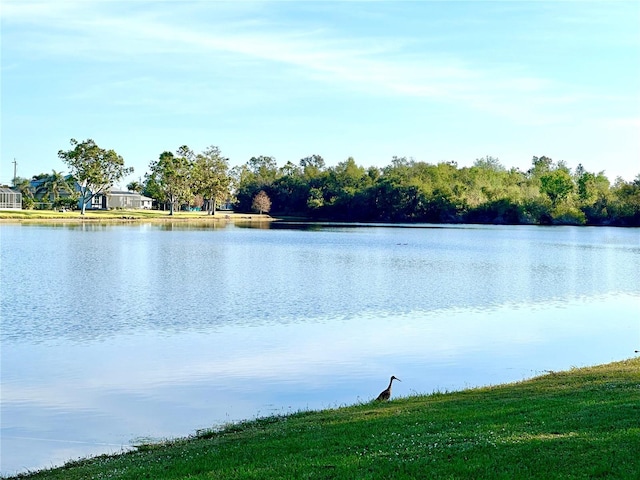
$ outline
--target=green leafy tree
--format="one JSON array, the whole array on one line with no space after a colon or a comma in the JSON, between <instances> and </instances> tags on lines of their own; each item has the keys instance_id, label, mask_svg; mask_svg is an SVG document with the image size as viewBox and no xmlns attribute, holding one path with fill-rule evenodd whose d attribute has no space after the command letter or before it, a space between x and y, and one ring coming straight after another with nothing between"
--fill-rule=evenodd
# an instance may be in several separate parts
<instances>
[{"instance_id":1,"label":"green leafy tree","mask_svg":"<svg viewBox=\"0 0 640 480\"><path fill-rule=\"evenodd\" d=\"M249 170L246 164L234 166L230 171L231 187L231 198L234 204L234 209L247 212L251 211L251 202L256 191L255 186L254 176Z\"/></svg>"},{"instance_id":2,"label":"green leafy tree","mask_svg":"<svg viewBox=\"0 0 640 480\"><path fill-rule=\"evenodd\" d=\"M235 202L235 209L242 211L249 211L253 210L252 202L255 196L260 190L264 190L267 195L273 194L276 188L274 184L280 177L280 171L274 158L267 156L261 156L257 157L253 157L244 165L232 169L233 182Z\"/></svg>"},{"instance_id":3,"label":"green leafy tree","mask_svg":"<svg viewBox=\"0 0 640 480\"><path fill-rule=\"evenodd\" d=\"M250 211L257 193L263 190L273 203L272 210L284 214L295 214L332 220L427 222L455 222L549 224L609 224L634 225L638 223L638 194L640 178L630 184L620 179L612 188L603 173L592 174L579 167L574 175L562 161L556 163L549 157L533 157L532 167L525 173L516 168L506 169L495 157L478 158L472 167L459 168L455 162L426 163L395 156L389 165L381 169L360 167L352 158L326 169L320 156L311 156L301 160L299 166L289 162L279 170L271 157L255 157L245 165L232 169L237 210Z\"/></svg>"},{"instance_id":4,"label":"green leafy tree","mask_svg":"<svg viewBox=\"0 0 640 480\"><path fill-rule=\"evenodd\" d=\"M321 209L324 205L324 199L322 190L318 188L310 188L307 200L307 206L309 210L313 212Z\"/></svg>"},{"instance_id":5,"label":"green leafy tree","mask_svg":"<svg viewBox=\"0 0 640 480\"><path fill-rule=\"evenodd\" d=\"M222 156L218 147L214 146L210 146L203 152L197 155L194 164L193 172L192 176L193 180L193 190L196 194L201 195L204 201L207 205L207 209L211 216L215 214L216 206L217 202L222 202L228 198L231 180L228 171L228 159Z\"/></svg>"},{"instance_id":6,"label":"green leafy tree","mask_svg":"<svg viewBox=\"0 0 640 480\"><path fill-rule=\"evenodd\" d=\"M596 174L586 171L582 165L578 165L574 177L576 185L577 206L583 211L586 217L586 222L592 224L605 223L609 214L609 209L611 198L610 187L610 183L603 171Z\"/></svg>"},{"instance_id":7,"label":"green leafy tree","mask_svg":"<svg viewBox=\"0 0 640 480\"><path fill-rule=\"evenodd\" d=\"M35 192L29 180L25 178L21 177L16 177L14 180L14 187L21 193L22 197L22 209L33 209L35 202Z\"/></svg>"},{"instance_id":8,"label":"green leafy tree","mask_svg":"<svg viewBox=\"0 0 640 480\"><path fill-rule=\"evenodd\" d=\"M52 173L47 176L39 188L39 192L42 198L46 198L52 202L56 201L59 197L61 191L67 189L67 184L63 174L52 169Z\"/></svg>"},{"instance_id":9,"label":"green leafy tree","mask_svg":"<svg viewBox=\"0 0 640 480\"><path fill-rule=\"evenodd\" d=\"M351 156L346 160L339 163L334 167L330 168L323 187L325 212L334 217L343 219L354 220L367 216L365 211L367 203L366 198L368 194L367 190L373 183L366 169L356 164L355 160Z\"/></svg>"},{"instance_id":10,"label":"green leafy tree","mask_svg":"<svg viewBox=\"0 0 640 480\"><path fill-rule=\"evenodd\" d=\"M71 203L75 203L77 199L74 188L72 178L66 178L62 173L52 169L52 173L40 179L44 181L40 184L35 193L37 197L41 199L41 201L46 202L56 207L63 205L67 206ZM67 198L61 202L61 195Z\"/></svg>"},{"instance_id":11,"label":"green leafy tree","mask_svg":"<svg viewBox=\"0 0 640 480\"><path fill-rule=\"evenodd\" d=\"M535 178L539 178L543 175L549 173L552 169L553 164L553 160L549 157L544 156L540 157L534 156L532 160L532 168L527 172L530 177Z\"/></svg>"},{"instance_id":12,"label":"green leafy tree","mask_svg":"<svg viewBox=\"0 0 640 480\"><path fill-rule=\"evenodd\" d=\"M502 172L506 170L504 166L500 162L498 158L490 156L486 156L475 160L474 166L480 169L498 172Z\"/></svg>"},{"instance_id":13,"label":"green leafy tree","mask_svg":"<svg viewBox=\"0 0 640 480\"><path fill-rule=\"evenodd\" d=\"M150 163L150 173L147 179L147 188L152 187L156 193L156 199L167 202L170 209L170 215L173 215L176 207L179 203L189 201L191 193L191 171L192 163L190 159L193 153L184 145L177 151L177 156L172 153L166 151L160 154L159 159Z\"/></svg>"},{"instance_id":14,"label":"green leafy tree","mask_svg":"<svg viewBox=\"0 0 640 480\"><path fill-rule=\"evenodd\" d=\"M611 223L628 226L640 226L640 174L635 177L633 182L626 182L621 178L617 178L612 189L613 202L612 203L610 217Z\"/></svg>"},{"instance_id":15,"label":"green leafy tree","mask_svg":"<svg viewBox=\"0 0 640 480\"><path fill-rule=\"evenodd\" d=\"M146 196L155 200L157 206L165 206L165 197L161 187L157 182L155 175L148 173L145 174L145 179L143 183L143 187L142 194Z\"/></svg>"},{"instance_id":16,"label":"green leafy tree","mask_svg":"<svg viewBox=\"0 0 640 480\"><path fill-rule=\"evenodd\" d=\"M590 172L584 172L576 180L578 198L583 204L588 205L592 204L608 194L610 187L609 181L604 174L604 172L600 172L597 174Z\"/></svg>"},{"instance_id":17,"label":"green leafy tree","mask_svg":"<svg viewBox=\"0 0 640 480\"><path fill-rule=\"evenodd\" d=\"M546 194L549 198L554 206L560 201L567 198L567 197L574 189L573 179L568 171L564 169L556 169L545 174L540 177L541 184L540 189L541 193Z\"/></svg>"},{"instance_id":18,"label":"green leafy tree","mask_svg":"<svg viewBox=\"0 0 640 480\"><path fill-rule=\"evenodd\" d=\"M138 193L142 193L144 189L144 185L137 181L133 181L128 184L127 185L126 187L129 191Z\"/></svg>"},{"instance_id":19,"label":"green leafy tree","mask_svg":"<svg viewBox=\"0 0 640 480\"><path fill-rule=\"evenodd\" d=\"M301 159L299 163L301 168L303 169L304 176L308 178L315 178L319 176L325 169L325 162L323 158L319 155L315 154Z\"/></svg>"},{"instance_id":20,"label":"green leafy tree","mask_svg":"<svg viewBox=\"0 0 640 480\"><path fill-rule=\"evenodd\" d=\"M302 168L289 161L284 167L280 169L279 175L275 182L269 187L270 195L272 202L272 210L282 214L291 215L309 215L307 204L307 200L310 188L314 185L309 179L305 178Z\"/></svg>"},{"instance_id":21,"label":"green leafy tree","mask_svg":"<svg viewBox=\"0 0 640 480\"><path fill-rule=\"evenodd\" d=\"M290 177L297 177L301 176L302 172L301 168L289 160L284 166L279 169L279 177L287 176Z\"/></svg>"},{"instance_id":22,"label":"green leafy tree","mask_svg":"<svg viewBox=\"0 0 640 480\"><path fill-rule=\"evenodd\" d=\"M252 157L247 163L248 168L255 176L255 181L264 185L269 185L275 181L278 176L278 170L275 158L268 156L260 156L258 157Z\"/></svg>"},{"instance_id":23,"label":"green leafy tree","mask_svg":"<svg viewBox=\"0 0 640 480\"><path fill-rule=\"evenodd\" d=\"M47 173L42 173L32 176L32 180L35 181L43 180L47 178L50 175Z\"/></svg>"},{"instance_id":24,"label":"green leafy tree","mask_svg":"<svg viewBox=\"0 0 640 480\"><path fill-rule=\"evenodd\" d=\"M85 214L86 205L90 203L93 197L100 194L106 194L116 182L133 172L133 167L125 168L123 158L113 150L106 150L99 147L92 139L87 139L83 143L71 138L70 142L73 148L67 151L60 150L57 155L69 168L70 173L78 184L79 192L79 198L81 202L81 215Z\"/></svg>"}]
</instances>

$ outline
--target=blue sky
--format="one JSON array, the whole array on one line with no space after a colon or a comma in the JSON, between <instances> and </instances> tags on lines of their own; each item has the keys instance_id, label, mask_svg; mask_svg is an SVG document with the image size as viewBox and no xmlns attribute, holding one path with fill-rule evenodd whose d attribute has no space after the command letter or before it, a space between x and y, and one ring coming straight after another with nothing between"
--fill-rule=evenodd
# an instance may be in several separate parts
<instances>
[{"instance_id":1,"label":"blue sky","mask_svg":"<svg viewBox=\"0 0 640 480\"><path fill-rule=\"evenodd\" d=\"M70 148L69 139L93 138L101 147L116 150L135 171L127 180L143 178L150 161L185 144L197 152L216 144L234 167L256 155L274 156L280 166L313 154L322 155L329 166L351 157L364 166L388 166L394 154L432 163L454 161L463 167L486 155L497 156L506 167L528 168L534 155L565 161L573 169L581 162L588 171L603 171L613 181L617 175L631 181L640 171L640 1L577 2L505 1L230 1L1 0L2 125L0 183L11 183L14 157L21 177L66 168L57 157L58 150Z\"/></svg>"}]
</instances>

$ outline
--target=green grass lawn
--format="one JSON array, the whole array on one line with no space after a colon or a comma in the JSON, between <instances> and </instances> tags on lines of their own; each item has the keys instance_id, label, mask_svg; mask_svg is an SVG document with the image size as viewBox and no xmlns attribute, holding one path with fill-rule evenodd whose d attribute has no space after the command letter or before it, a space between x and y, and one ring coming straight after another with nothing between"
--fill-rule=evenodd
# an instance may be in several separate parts
<instances>
[{"instance_id":1,"label":"green grass lawn","mask_svg":"<svg viewBox=\"0 0 640 480\"><path fill-rule=\"evenodd\" d=\"M104 456L70 463L63 467L23 476L34 479L251 479L313 478L384 479L389 478L470 479L503 478L640 479L640 358L622 362L549 374L519 383L450 393L402 398L385 403L370 403L335 409L266 418L229 425L221 431L200 432L192 437L159 444L140 446L136 451L116 456Z\"/></svg>"}]
</instances>

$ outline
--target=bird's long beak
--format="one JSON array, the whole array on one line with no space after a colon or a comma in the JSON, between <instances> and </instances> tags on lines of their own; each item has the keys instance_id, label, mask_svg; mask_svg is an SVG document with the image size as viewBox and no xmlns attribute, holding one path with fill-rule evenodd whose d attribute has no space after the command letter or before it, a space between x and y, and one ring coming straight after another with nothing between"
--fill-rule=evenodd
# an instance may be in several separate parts
<instances>
[{"instance_id":1,"label":"bird's long beak","mask_svg":"<svg viewBox=\"0 0 640 480\"><path fill-rule=\"evenodd\" d=\"M396 380L401 381L400 379L396 377Z\"/></svg>"}]
</instances>

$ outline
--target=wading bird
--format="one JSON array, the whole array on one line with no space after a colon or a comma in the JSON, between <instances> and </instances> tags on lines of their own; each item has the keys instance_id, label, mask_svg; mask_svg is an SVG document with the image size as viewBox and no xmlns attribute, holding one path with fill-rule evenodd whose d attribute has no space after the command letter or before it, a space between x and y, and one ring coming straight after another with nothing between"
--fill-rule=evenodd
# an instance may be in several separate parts
<instances>
[{"instance_id":1,"label":"wading bird","mask_svg":"<svg viewBox=\"0 0 640 480\"><path fill-rule=\"evenodd\" d=\"M391 395L392 384L393 380L396 380L401 381L400 379L394 376L391 376L390 380L389 385L385 390L380 393L376 400L379 401L385 401L390 399Z\"/></svg>"}]
</instances>

